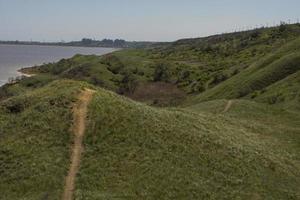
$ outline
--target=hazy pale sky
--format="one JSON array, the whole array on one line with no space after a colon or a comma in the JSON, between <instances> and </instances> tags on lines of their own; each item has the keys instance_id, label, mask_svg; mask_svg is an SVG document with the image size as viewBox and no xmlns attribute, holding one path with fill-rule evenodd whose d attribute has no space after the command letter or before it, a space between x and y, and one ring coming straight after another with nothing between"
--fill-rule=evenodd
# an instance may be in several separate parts
<instances>
[{"instance_id":1,"label":"hazy pale sky","mask_svg":"<svg viewBox=\"0 0 300 200\"><path fill-rule=\"evenodd\" d=\"M0 40L37 40L42 41L79 40L84 37L88 37L97 39L110 38L114 39L119 38L139 41L143 40L152 41L173 41L181 38L207 36L207 35L235 30L239 27L253 27L258 24L267 24L271 25L275 22L278 23L282 20L288 21L289 19L295 22L300 18L300 0L0 0Z\"/></svg>"}]
</instances>

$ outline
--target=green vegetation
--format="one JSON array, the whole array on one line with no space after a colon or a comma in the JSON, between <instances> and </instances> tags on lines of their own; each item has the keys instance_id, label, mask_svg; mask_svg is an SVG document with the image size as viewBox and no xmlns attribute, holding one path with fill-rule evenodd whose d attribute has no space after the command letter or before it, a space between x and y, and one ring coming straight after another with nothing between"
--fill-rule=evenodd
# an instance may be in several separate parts
<instances>
[{"instance_id":1,"label":"green vegetation","mask_svg":"<svg viewBox=\"0 0 300 200\"><path fill-rule=\"evenodd\" d=\"M286 45L281 48L275 52L260 60L230 79L206 92L198 96L196 101L201 101L225 98L239 98L244 97L254 92L257 92L251 96L254 98L258 91L261 91L275 83L295 73L300 70L300 40L298 39Z\"/></svg>"},{"instance_id":2,"label":"green vegetation","mask_svg":"<svg viewBox=\"0 0 300 200\"><path fill-rule=\"evenodd\" d=\"M213 36L205 38L187 39L168 44L159 44L150 48L121 50L102 56L87 56L77 55L72 58L22 70L36 75L0 87L0 199L60 199L63 191L64 181L69 165L71 144L72 109L80 91L86 88L93 88L95 92L89 110L85 136L83 140L84 150L79 171L76 177L75 199L299 199L300 167L300 24L283 25L279 27L260 29L244 32Z\"/></svg>"},{"instance_id":3,"label":"green vegetation","mask_svg":"<svg viewBox=\"0 0 300 200\"><path fill-rule=\"evenodd\" d=\"M48 86L5 100L0 102L0 182L1 200L26 199L59 199L63 190L64 180L69 164L69 148L72 142L70 130L72 122L72 104L76 100L76 96L82 87L80 84L68 81L53 82Z\"/></svg>"},{"instance_id":4,"label":"green vegetation","mask_svg":"<svg viewBox=\"0 0 300 200\"><path fill-rule=\"evenodd\" d=\"M298 187L300 183L299 175L299 136L291 134L299 132L299 128L288 123L279 130L273 129L269 126L262 123L256 123L259 119L252 126L239 116L230 115L212 114L207 112L172 109L158 109L134 102L103 90L98 90L90 106L89 123L88 129L84 144L85 148L80 173L78 177L76 195L77 199L112 199L116 198L125 199L231 199L239 198L244 199L258 198L267 199L283 199L287 197L295 200L299 194ZM262 112L257 113L257 116L270 117L274 114L270 111L261 116ZM281 133L283 138L276 138ZM276 130L275 135L271 133ZM282 135L284 130L286 135ZM293 142L286 145L289 141Z\"/></svg>"},{"instance_id":5,"label":"green vegetation","mask_svg":"<svg viewBox=\"0 0 300 200\"><path fill-rule=\"evenodd\" d=\"M299 72L293 74L282 80L277 82L274 84L266 88L261 92L252 94L252 98L256 100L257 101L272 104L276 104L276 106L280 106L286 109L295 111L300 110L300 71L297 71Z\"/></svg>"},{"instance_id":6,"label":"green vegetation","mask_svg":"<svg viewBox=\"0 0 300 200\"><path fill-rule=\"evenodd\" d=\"M33 73L53 75L60 77L85 81L130 97L135 96L142 97L134 100L142 101L146 97L152 100L146 102L157 105L173 105L178 97L176 94L184 92L188 102L195 102L226 98L241 98L250 96L255 96L271 85L298 71L299 67L300 28L299 24L289 25L283 24L279 27L258 29L250 31L201 38L181 40L173 43L156 45L151 48L124 50L100 57L96 56L82 56L78 55L70 59L64 59L57 63L52 63L30 69ZM165 86L159 89L169 91L168 84L171 84L178 88L172 99L164 99L156 98L156 94L135 95L135 91L141 91L154 82L169 83Z\"/></svg>"}]
</instances>

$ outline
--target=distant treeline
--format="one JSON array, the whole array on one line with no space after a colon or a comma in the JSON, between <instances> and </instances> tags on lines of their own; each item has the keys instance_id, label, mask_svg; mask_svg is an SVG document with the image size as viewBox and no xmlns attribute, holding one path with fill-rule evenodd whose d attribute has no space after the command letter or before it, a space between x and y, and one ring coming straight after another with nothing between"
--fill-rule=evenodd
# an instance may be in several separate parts
<instances>
[{"instance_id":1,"label":"distant treeline","mask_svg":"<svg viewBox=\"0 0 300 200\"><path fill-rule=\"evenodd\" d=\"M4 44L25 45L39 45L60 46L72 46L91 47L99 47L120 48L142 48L156 44L153 42L142 42L130 41L126 41L122 39L116 39L114 40L110 39L96 40L87 38L83 38L81 41L61 42L48 42L28 41L17 41L19 40L13 41L0 41L0 44Z\"/></svg>"}]
</instances>

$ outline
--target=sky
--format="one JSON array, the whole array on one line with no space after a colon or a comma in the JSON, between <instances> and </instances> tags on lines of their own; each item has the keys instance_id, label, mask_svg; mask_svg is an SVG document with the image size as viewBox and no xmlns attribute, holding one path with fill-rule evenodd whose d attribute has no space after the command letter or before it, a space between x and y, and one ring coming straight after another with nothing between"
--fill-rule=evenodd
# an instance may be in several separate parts
<instances>
[{"instance_id":1,"label":"sky","mask_svg":"<svg viewBox=\"0 0 300 200\"><path fill-rule=\"evenodd\" d=\"M80 40L85 37L98 39L109 38L113 39L120 38L130 41L172 41L183 38L198 37L244 29L254 27L258 25L269 25L277 24L281 21L287 21L296 22L300 15L300 0L0 0L0 40L28 40L53 42L56 41L69 41Z\"/></svg>"}]
</instances>

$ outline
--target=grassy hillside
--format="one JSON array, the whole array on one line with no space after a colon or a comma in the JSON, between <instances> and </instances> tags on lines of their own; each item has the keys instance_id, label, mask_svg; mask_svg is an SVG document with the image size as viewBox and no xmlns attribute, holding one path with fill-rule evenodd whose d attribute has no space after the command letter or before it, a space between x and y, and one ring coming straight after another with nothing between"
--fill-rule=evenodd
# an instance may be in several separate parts
<instances>
[{"instance_id":1,"label":"grassy hillside","mask_svg":"<svg viewBox=\"0 0 300 200\"><path fill-rule=\"evenodd\" d=\"M0 182L1 200L26 199L60 199L64 183L64 178L69 166L69 150L72 140L70 129L72 122L72 105L75 100L78 92L82 86L77 83L65 81L56 82L44 88L37 89L34 91L19 95L0 102Z\"/></svg>"},{"instance_id":2,"label":"grassy hillside","mask_svg":"<svg viewBox=\"0 0 300 200\"><path fill-rule=\"evenodd\" d=\"M257 101L272 104L276 104L276 106L280 106L286 109L293 110L300 110L300 71L298 71L282 80L277 82L266 88L265 88L263 92L256 93L252 94L252 98Z\"/></svg>"},{"instance_id":3,"label":"grassy hillside","mask_svg":"<svg viewBox=\"0 0 300 200\"><path fill-rule=\"evenodd\" d=\"M88 122L84 142L84 151L79 173L76 180L75 199L113 199L179 199L183 198L196 199L202 198L221 199L239 198L244 199L258 198L265 199L296 199L299 195L298 187L300 183L299 145L299 115L254 102L242 101L235 101L227 113L221 113L227 101L210 102L214 106L198 104L191 108L177 109L155 108L131 100L102 89L97 89L89 108ZM89 85L74 81L55 81L49 85L1 101L0 106L1 118L0 122L1 138L0 164L2 170L0 183L1 199L59 199L62 194L64 181L69 163L71 139L70 128L72 124L72 106L80 90Z\"/></svg>"},{"instance_id":4,"label":"grassy hillside","mask_svg":"<svg viewBox=\"0 0 300 200\"><path fill-rule=\"evenodd\" d=\"M116 198L123 199L229 199L237 198L246 199L256 198L261 199L296 199L299 194L298 187L300 183L299 164L299 127L290 123L284 124L273 136L272 132L277 129L259 122L258 117L252 125L235 115L226 116L222 113L212 114L207 112L172 109L163 109L153 108L121 97L103 90L98 90L90 106L89 123L87 133L84 144L85 150L79 175L77 181L76 199L112 199ZM272 112L265 113L261 112L256 114L261 117L272 116ZM248 111L241 105L239 112ZM283 137L278 139L277 134ZM285 130L286 136L282 135ZM286 122L277 118L282 122Z\"/></svg>"},{"instance_id":5,"label":"grassy hillside","mask_svg":"<svg viewBox=\"0 0 300 200\"><path fill-rule=\"evenodd\" d=\"M127 96L139 101L144 101L150 104L161 105L169 105L173 106L182 103L182 100L200 94L195 102L209 100L217 98L237 98L246 96L252 92L256 92L284 78L298 70L300 25L295 23L294 25L282 25L278 27L258 29L245 32L233 33L200 38L180 40L173 43L160 45L145 49L122 50L103 56L82 56L78 55L70 59L64 59L56 63L51 63L23 70L23 71L48 76L48 80L60 78L65 78L85 81L98 86ZM166 98L164 94L169 94L170 98ZM239 84L238 88L234 87ZM155 88L155 90L148 89Z\"/></svg>"},{"instance_id":6,"label":"grassy hillside","mask_svg":"<svg viewBox=\"0 0 300 200\"><path fill-rule=\"evenodd\" d=\"M299 110L300 100L300 28L299 24L271 28L199 38L182 40L145 49L122 50L102 56L86 56L78 55L68 59L22 70L36 75L15 81L0 88L0 199L60 199L63 192L64 182L70 163L71 148L73 144L72 127L74 120L72 114L74 104L82 90L87 87L96 90L88 109L88 117L83 140L84 151L76 179L75 194L76 199L299 199L300 171L300 114Z\"/></svg>"},{"instance_id":7,"label":"grassy hillside","mask_svg":"<svg viewBox=\"0 0 300 200\"><path fill-rule=\"evenodd\" d=\"M271 85L276 83L297 72L300 70L300 40L297 39L284 46L275 52L270 54L264 58L256 62L246 69L240 73L215 87L199 95L196 99L196 101L204 101L216 99L227 98L239 98L244 97L254 92L256 93L252 94L253 99L258 93L264 93L266 88Z\"/></svg>"}]
</instances>

